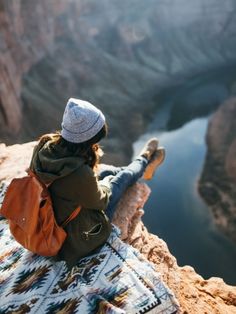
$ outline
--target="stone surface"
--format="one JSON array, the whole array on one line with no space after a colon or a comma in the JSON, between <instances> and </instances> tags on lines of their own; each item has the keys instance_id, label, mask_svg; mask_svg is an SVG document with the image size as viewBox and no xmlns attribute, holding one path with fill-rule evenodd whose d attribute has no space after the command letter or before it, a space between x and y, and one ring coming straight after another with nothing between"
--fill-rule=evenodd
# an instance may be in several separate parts
<instances>
[{"instance_id":1,"label":"stone surface","mask_svg":"<svg viewBox=\"0 0 236 314\"><path fill-rule=\"evenodd\" d=\"M157 271L161 273L163 279L174 292L181 305L181 314L232 314L236 313L236 287L226 285L221 278L212 278L205 280L195 272L193 268L189 266L179 267L175 258L169 251L166 243L156 235L150 234L142 222L141 217L144 213L143 209L146 201L150 193L150 189L144 183L137 183L128 190L120 202L117 209L113 222L119 226L122 232L122 239L137 248L147 259L155 264ZM0 182L3 180L10 180L12 177L24 175L24 171L28 166L33 147L36 142L32 142L21 145L15 145L7 147L3 144L0 145Z\"/></svg>"},{"instance_id":2,"label":"stone surface","mask_svg":"<svg viewBox=\"0 0 236 314\"><path fill-rule=\"evenodd\" d=\"M212 210L214 218L216 223L223 231L227 235L236 243L236 98L232 98L224 103L215 113L210 120L206 136L207 146L207 153L204 166L199 183L199 189L200 193L204 199L209 205Z\"/></svg>"},{"instance_id":3,"label":"stone surface","mask_svg":"<svg viewBox=\"0 0 236 314\"><path fill-rule=\"evenodd\" d=\"M4 181L8 182L14 177L20 177L26 174L25 170L29 167L29 161L30 163L33 147L35 146L36 142L30 142L22 145L18 144L16 144L11 146L7 146L4 144L0 144L0 181Z\"/></svg>"}]
</instances>

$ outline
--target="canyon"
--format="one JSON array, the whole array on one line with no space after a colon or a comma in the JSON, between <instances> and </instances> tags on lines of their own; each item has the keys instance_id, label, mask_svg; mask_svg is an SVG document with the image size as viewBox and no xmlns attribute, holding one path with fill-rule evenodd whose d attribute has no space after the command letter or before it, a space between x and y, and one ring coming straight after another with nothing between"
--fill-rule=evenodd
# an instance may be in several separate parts
<instances>
[{"instance_id":1,"label":"canyon","mask_svg":"<svg viewBox=\"0 0 236 314\"><path fill-rule=\"evenodd\" d=\"M112 162L118 165L130 160L132 153L131 143L143 133L160 105L160 92L170 87L175 89L199 73L208 71L220 66L229 66L235 63L235 52L236 40L235 31L235 2L231 0L212 0L207 4L202 0L195 4L180 0L174 2L149 0L148 4L134 0L124 3L103 0L98 3L93 0L88 3L82 0L60 0L53 3L44 0L34 4L28 0L11 1L3 0L0 6L0 26L1 30L0 45L0 140L6 143L18 143L33 140L43 133L60 129L61 118L67 99L72 96L89 100L104 111L109 125L110 135L104 144ZM231 94L234 80L227 82L227 88L218 98L214 99L215 104L213 109L219 105L225 97ZM188 107L198 112L197 104L187 101ZM172 110L174 114L178 110L181 100ZM124 130L123 125L129 126ZM38 117L36 124L34 118Z\"/></svg>"},{"instance_id":2,"label":"canyon","mask_svg":"<svg viewBox=\"0 0 236 314\"><path fill-rule=\"evenodd\" d=\"M164 120L158 119L157 129L176 129L194 117L208 115L216 111L211 117L206 138L208 149L204 167L198 185L200 194L212 210L214 220L221 230L235 242L236 238L235 210L236 206L236 167L235 163L236 149L236 131L235 127L236 107L236 99L230 97L236 95L235 61L236 35L236 5L234 0L212 0L193 3L186 0L144 1L131 0L127 2L104 1L66 0L32 2L28 0L9 1L1 0L0 8L0 143L0 181L10 180L15 176L21 176L28 163L35 142L31 142L43 133L59 130L63 111L67 100L71 96L86 99L101 108L106 116L109 127L109 136L103 143L106 152L103 161L119 165L129 162L132 155L132 143L145 132L157 111L161 113L169 106L168 113ZM128 208L122 214L129 217L129 221L134 222L131 234L128 237L127 224L123 216L115 220L125 234L124 239L136 247L151 261L155 263L157 270L161 272L165 281L175 293L185 313L235 313L236 298L235 288L227 285L220 278L203 279L189 266L179 267L175 258L169 251L165 242L154 235L150 234L140 219L142 212L128 214ZM130 193L141 193L140 197L146 199L148 192L147 187L136 186ZM216 80L210 84L209 75ZM27 144L7 145L27 142ZM219 82L223 77L224 85Z\"/></svg>"}]
</instances>

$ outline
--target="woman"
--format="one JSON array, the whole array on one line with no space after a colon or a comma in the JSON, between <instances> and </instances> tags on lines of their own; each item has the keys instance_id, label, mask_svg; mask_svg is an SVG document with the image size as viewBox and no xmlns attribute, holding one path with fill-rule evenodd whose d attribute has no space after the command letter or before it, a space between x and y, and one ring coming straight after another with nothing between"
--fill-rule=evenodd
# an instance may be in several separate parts
<instances>
[{"instance_id":1,"label":"woman","mask_svg":"<svg viewBox=\"0 0 236 314\"><path fill-rule=\"evenodd\" d=\"M155 169L164 160L164 149L158 149L158 143L156 139L153 139L148 142L140 154L129 166L120 168L109 167L99 172L99 157L101 154L101 149L97 143L107 135L107 128L104 115L98 108L87 102L77 99L71 98L68 102L63 116L61 133L51 134L42 136L37 146L35 147L30 167L33 172L35 172L39 179L46 184L50 184L49 188L52 199L55 216L59 226L69 216L76 207L81 206L81 210L78 216L71 221L65 228L68 235L59 253L56 258L58 260L65 260L70 269L79 259L87 254L86 241L81 244L81 230L86 227L88 231L86 233L92 236L100 232L99 230L94 230L92 222L95 216L105 212L109 219L112 219L117 204L124 191L131 185L144 175L144 178L150 179ZM100 243L95 243L95 249L100 246L105 242L109 235L109 229L99 239Z\"/></svg>"}]
</instances>

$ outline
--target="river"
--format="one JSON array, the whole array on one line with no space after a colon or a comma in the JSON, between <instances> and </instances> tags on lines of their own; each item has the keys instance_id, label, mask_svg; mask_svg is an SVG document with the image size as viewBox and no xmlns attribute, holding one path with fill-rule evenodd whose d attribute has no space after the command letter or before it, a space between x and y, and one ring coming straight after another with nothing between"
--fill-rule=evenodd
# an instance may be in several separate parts
<instances>
[{"instance_id":1,"label":"river","mask_svg":"<svg viewBox=\"0 0 236 314\"><path fill-rule=\"evenodd\" d=\"M208 121L208 117L193 120L175 131L155 131L155 125L151 126L152 131L140 137L134 144L134 154L138 153L147 139L154 136L159 138L159 145L166 147L166 157L165 161L156 172L152 180L147 182L152 191L149 199L145 206L145 213L143 220L149 231L166 241L171 252L177 259L179 266L190 265L201 275L206 279L213 276L222 277L226 283L236 285L236 279L235 265L236 255L236 246L229 240L214 226L212 216L208 208L199 195L197 189L197 184L203 164L206 151L205 136Z\"/></svg>"}]
</instances>

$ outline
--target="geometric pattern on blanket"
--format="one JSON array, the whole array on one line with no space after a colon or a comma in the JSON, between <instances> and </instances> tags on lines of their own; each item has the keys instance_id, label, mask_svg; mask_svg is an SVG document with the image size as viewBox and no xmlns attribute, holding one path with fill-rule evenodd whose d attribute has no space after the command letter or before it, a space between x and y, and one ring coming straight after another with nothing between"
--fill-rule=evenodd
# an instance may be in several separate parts
<instances>
[{"instance_id":1,"label":"geometric pattern on blanket","mask_svg":"<svg viewBox=\"0 0 236 314\"><path fill-rule=\"evenodd\" d=\"M78 313L85 314L102 313L106 314L125 313L160 313L164 314L178 313L178 304L172 293L161 280L159 275L155 270L152 264L145 259L137 250L119 239L119 229L113 225L111 235L100 251L80 260L70 272L64 262L55 262L50 258L39 256L26 250L11 237L7 221L0 216L0 314L25 313L51 314L62 313L69 314Z\"/></svg>"}]
</instances>

